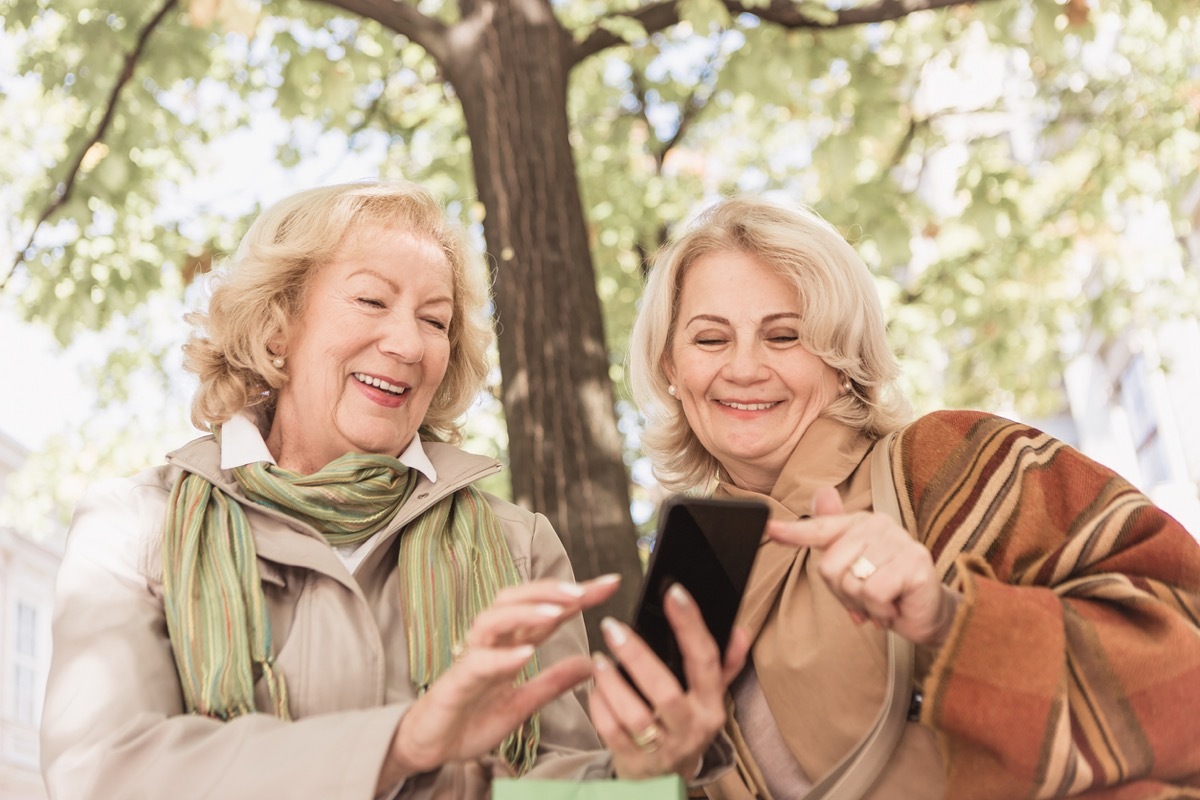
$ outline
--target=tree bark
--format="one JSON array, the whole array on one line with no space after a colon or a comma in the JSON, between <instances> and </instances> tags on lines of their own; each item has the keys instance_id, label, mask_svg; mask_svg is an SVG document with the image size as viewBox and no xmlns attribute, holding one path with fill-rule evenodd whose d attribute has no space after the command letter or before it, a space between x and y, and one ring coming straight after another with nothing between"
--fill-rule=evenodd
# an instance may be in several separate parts
<instances>
[{"instance_id":1,"label":"tree bark","mask_svg":"<svg viewBox=\"0 0 1200 800\"><path fill-rule=\"evenodd\" d=\"M626 615L642 575L630 511L628 481L616 419L607 349L588 237L570 141L567 107L570 39L543 0L469 0L462 5L463 19L448 33L446 58L440 63L461 101L471 142L476 185L485 210L484 231L492 269L499 330L499 352L515 502L550 517L580 579L616 571L624 576L622 591L606 607L586 615L593 648L599 646L597 622L603 614Z\"/></svg>"}]
</instances>

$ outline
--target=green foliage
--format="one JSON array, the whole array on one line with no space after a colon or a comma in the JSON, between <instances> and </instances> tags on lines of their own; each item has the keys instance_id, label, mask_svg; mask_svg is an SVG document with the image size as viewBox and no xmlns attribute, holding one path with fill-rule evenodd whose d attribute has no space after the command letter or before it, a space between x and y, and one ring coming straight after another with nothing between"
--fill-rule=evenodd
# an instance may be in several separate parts
<instances>
[{"instance_id":1,"label":"green foliage","mask_svg":"<svg viewBox=\"0 0 1200 800\"><path fill-rule=\"evenodd\" d=\"M1132 247L1130 237L1148 220L1168 220L1179 240L1191 235L1200 141L1200 24L1196 0L1000 0L911 14L901 20L851 28L785 30L711 0L684 0L681 24L653 35L621 12L637 8L635 0L560 0L553 11L578 41L598 25L625 42L578 64L570 78L572 138L616 384L624 392L624 353L647 259L671 229L719 194L762 190L813 206L847 234L873 269L889 311L892 342L905 361L907 386L920 407L948 404L1044 415L1061 407L1060 376L1083 336L1106 338L1171 315L1197 313L1196 269L1175 241ZM462 112L431 57L401 35L322 3L288 0L198 24L184 10L169 16L153 34L100 145L91 149L68 200L55 212L4 291L66 343L86 329L114 329L151 299L179 301L196 255L232 249L254 204L200 208L168 201L211 173L222 143L237 129L266 123L285 132L278 140L280 164L305 167L323 136L341 136L348 151L374 159L380 175L418 179L447 199L477 236L480 218ZM20 196L5 232L17 248L94 135L127 56L157 6L114 0L103 12L82 1L0 0L3 33L21 48L12 82L0 97L0 140L26 157L0 164L3 183ZM171 359L168 342L135 342L104 368L114 400L125 381ZM493 396L469 416L468 445L504 457L503 421ZM455 3L425 0L417 7L448 24L459 18ZM805 1L802 12L827 23L840 4ZM625 405L623 427L634 447L637 418Z\"/></svg>"}]
</instances>

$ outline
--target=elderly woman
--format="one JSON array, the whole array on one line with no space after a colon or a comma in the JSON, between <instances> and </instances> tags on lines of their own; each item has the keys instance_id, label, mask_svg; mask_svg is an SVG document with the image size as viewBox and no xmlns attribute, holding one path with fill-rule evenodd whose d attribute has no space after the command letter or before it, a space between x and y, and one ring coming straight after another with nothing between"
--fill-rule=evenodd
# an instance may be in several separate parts
<instances>
[{"instance_id":1,"label":"elderly woman","mask_svg":"<svg viewBox=\"0 0 1200 800\"><path fill-rule=\"evenodd\" d=\"M562 546L546 519L481 492L473 483L500 470L498 462L456 449L457 421L482 387L489 339L482 271L472 265L461 233L427 193L409 184L360 183L300 192L269 209L255 221L212 294L208 311L190 316L197 329L185 349L187 367L199 377L192 420L212 432L170 454L165 465L93 488L77 508L60 571L51 668L42 725L43 773L53 798L370 798L378 796L484 796L494 775L635 776L681 771L690 776L723 721L723 694L739 663L722 670L695 606L684 598L672 605L674 621L706 683L689 693L667 687L656 696L684 727L659 726L645 708L620 709L604 718L611 751L604 753L574 687L593 673L580 611L612 596L614 577L576 584ZM662 669L636 640L614 650L636 680L654 683ZM606 676L604 694L628 690Z\"/></svg>"},{"instance_id":2,"label":"elderly woman","mask_svg":"<svg viewBox=\"0 0 1200 800\"><path fill-rule=\"evenodd\" d=\"M632 387L648 421L643 442L662 484L672 489L767 499L774 512L752 574L740 621L754 638L750 659L731 687L734 709L729 725L740 767L709 790L710 798L833 798L1200 797L1200 548L1185 529L1119 476L1030 426L975 411L941 411L912 421L893 385L899 369L886 343L884 317L868 269L834 228L814 214L746 197L720 202L663 249L650 276L632 338Z\"/></svg>"}]
</instances>

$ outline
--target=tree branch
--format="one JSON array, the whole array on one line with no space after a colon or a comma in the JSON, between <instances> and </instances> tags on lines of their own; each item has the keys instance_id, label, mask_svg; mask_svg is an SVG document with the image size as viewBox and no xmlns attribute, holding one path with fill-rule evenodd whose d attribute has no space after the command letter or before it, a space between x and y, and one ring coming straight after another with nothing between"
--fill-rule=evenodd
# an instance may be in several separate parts
<instances>
[{"instance_id":1,"label":"tree branch","mask_svg":"<svg viewBox=\"0 0 1200 800\"><path fill-rule=\"evenodd\" d=\"M420 12L414 5L402 0L314 0L375 21L396 33L404 36L424 49L440 65L445 65L450 55L447 40L447 27L439 21Z\"/></svg>"},{"instance_id":2,"label":"tree branch","mask_svg":"<svg viewBox=\"0 0 1200 800\"><path fill-rule=\"evenodd\" d=\"M689 96L680 113L680 120L675 132L656 155L660 169L670 151L677 146L692 124L715 94L716 85L723 65L719 48L712 56L701 71L696 87Z\"/></svg>"},{"instance_id":3,"label":"tree branch","mask_svg":"<svg viewBox=\"0 0 1200 800\"><path fill-rule=\"evenodd\" d=\"M141 30L133 48L126 54L121 72L108 97L103 115L92 134L79 150L64 180L57 185L53 196L36 221L25 246L16 253L14 261L7 274L0 282L0 291L4 290L25 259L25 255L32 247L38 230L48 221L51 216L69 200L80 173L83 162L91 148L102 141L113 121L118 101L123 90L130 81L150 36L177 4L178 0L167 0Z\"/></svg>"},{"instance_id":4,"label":"tree branch","mask_svg":"<svg viewBox=\"0 0 1200 800\"><path fill-rule=\"evenodd\" d=\"M771 0L766 8L751 7L738 0L721 0L732 16L747 14L789 29L833 29L899 19L917 11L933 10L960 5L973 5L989 0L881 0L865 5L836 11L831 21L819 20L807 14L791 0ZM659 32L679 22L679 0L661 0L630 11L610 15L627 17L640 22L648 34ZM573 49L573 64L608 48L627 43L615 34L598 26Z\"/></svg>"}]
</instances>

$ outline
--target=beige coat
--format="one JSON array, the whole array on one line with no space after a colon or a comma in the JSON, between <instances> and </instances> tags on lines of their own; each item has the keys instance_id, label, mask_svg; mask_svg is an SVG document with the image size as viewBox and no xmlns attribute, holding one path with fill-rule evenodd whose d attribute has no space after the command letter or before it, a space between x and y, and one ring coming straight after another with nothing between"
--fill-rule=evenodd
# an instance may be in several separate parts
<instances>
[{"instance_id":1,"label":"beige coat","mask_svg":"<svg viewBox=\"0 0 1200 800\"><path fill-rule=\"evenodd\" d=\"M885 633L871 625L855 625L819 573L820 554L763 538L737 622L756 636L752 656L762 692L789 753L813 785L820 781L866 736L884 701L888 677ZM721 493L764 500L772 507L772 518L794 520L809 513L815 491L825 485L836 486L847 513L874 509L869 455L874 442L851 428L825 417L813 422L788 461L769 497L722 484ZM928 800L943 796L942 761L930 727L910 720L876 783L863 797L867 800ZM728 726L739 755L739 769L707 788L710 800L744 800L770 796L761 768L735 719ZM917 651L918 686L927 671L931 653L923 647ZM790 796L808 796L807 788Z\"/></svg>"},{"instance_id":2,"label":"beige coat","mask_svg":"<svg viewBox=\"0 0 1200 800\"><path fill-rule=\"evenodd\" d=\"M286 515L243 500L253 529L279 670L286 677L293 723L265 713L243 716L227 723L185 714L162 603L160 541L169 492L183 467L205 476L230 496L243 497L231 474L220 470L218 446L206 436L171 454L167 465L93 487L78 506L59 573L53 632L53 655L42 724L42 766L50 796L56 799L318 798L325 800L370 798L396 725L416 698L410 682L396 566L397 531L438 499L501 468L498 462L437 443L425 445L440 478L434 485L424 478L389 527L364 546L370 549L352 575L318 533ZM607 776L609 764L584 711L581 694L567 693L544 708L541 720L541 754L533 774L558 777ZM490 497L521 578L573 580L571 568L558 537L546 518ZM400 797L483 796L490 764L456 764L405 782ZM538 651L543 666L588 649L581 617L565 625ZM270 709L260 681L258 707Z\"/></svg>"}]
</instances>

